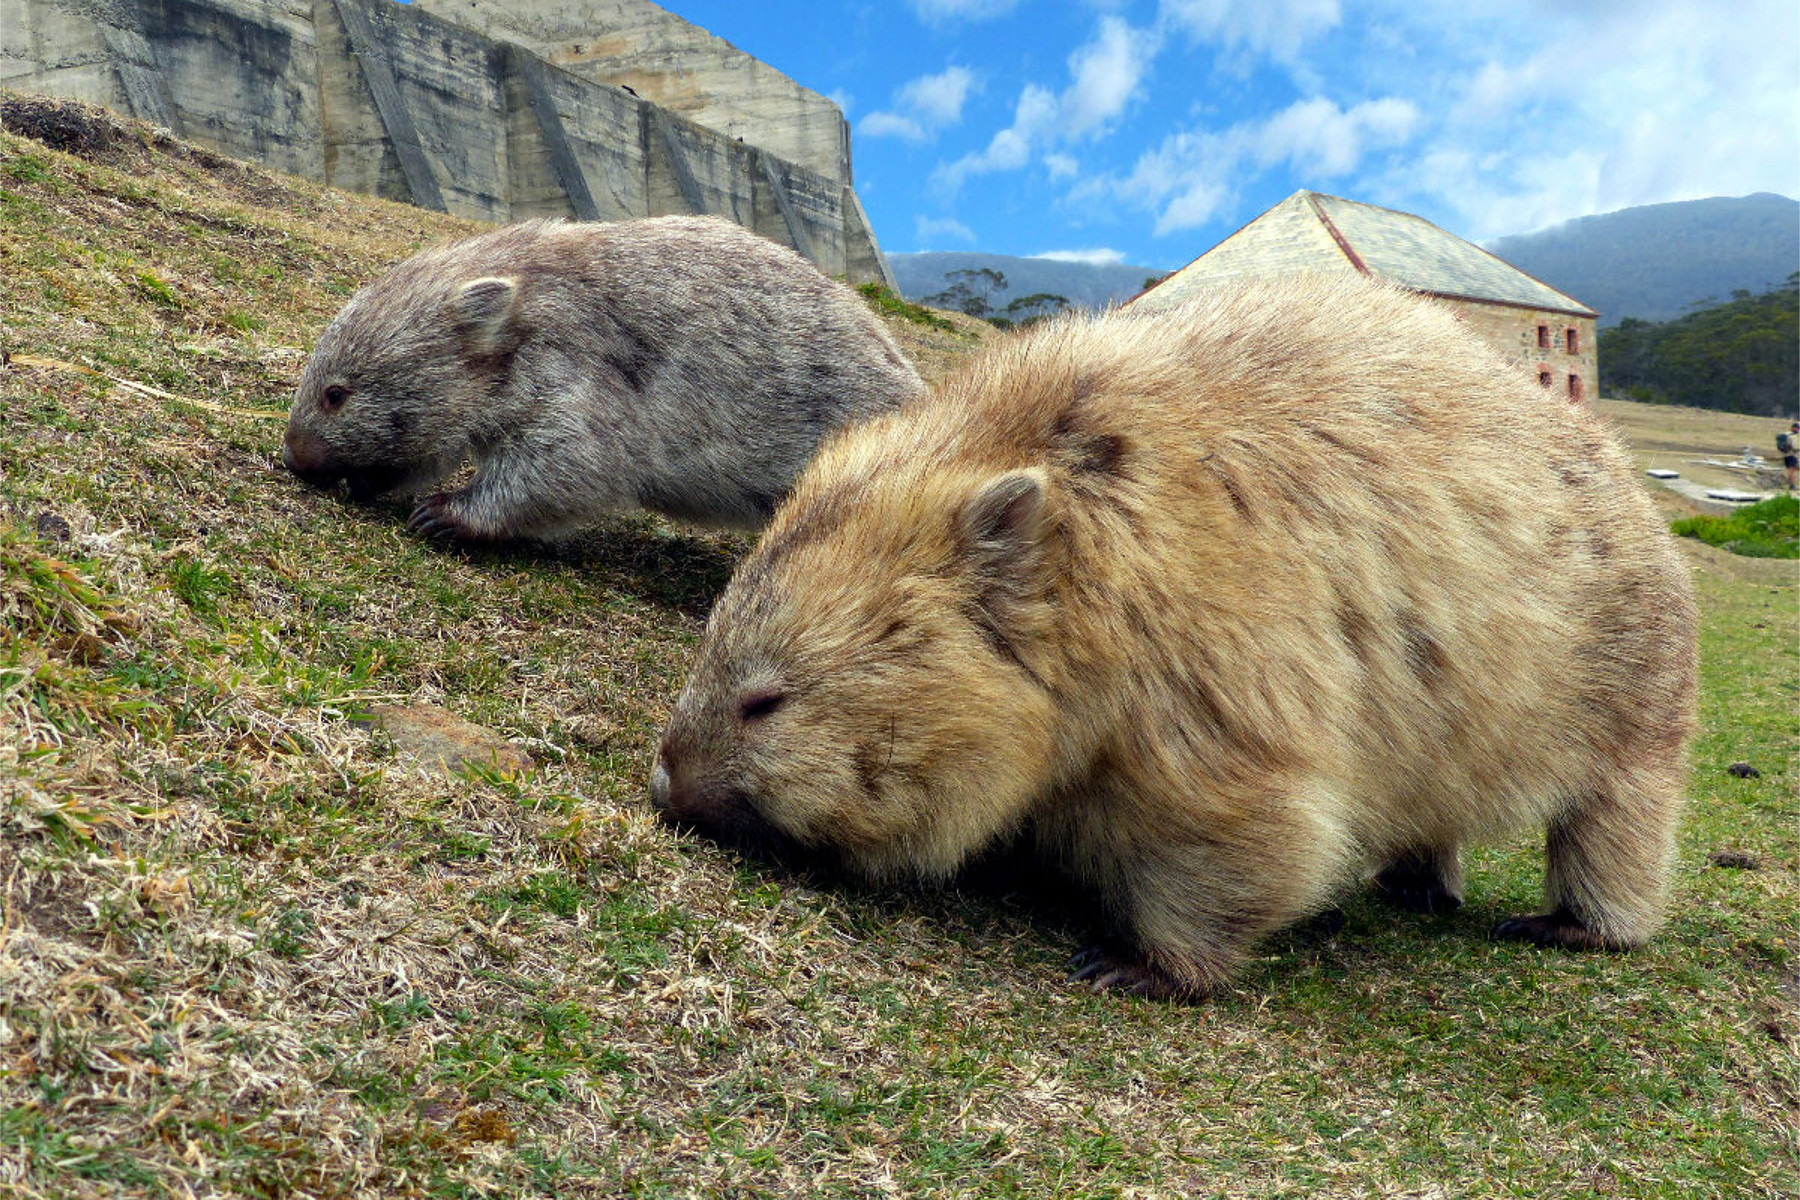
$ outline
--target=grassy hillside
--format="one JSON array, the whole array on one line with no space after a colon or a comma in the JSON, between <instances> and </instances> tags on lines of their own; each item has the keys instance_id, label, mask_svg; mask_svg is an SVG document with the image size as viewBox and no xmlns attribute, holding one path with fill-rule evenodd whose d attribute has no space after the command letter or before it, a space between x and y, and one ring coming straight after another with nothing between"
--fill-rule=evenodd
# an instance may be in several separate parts
<instances>
[{"instance_id":1,"label":"grassy hillside","mask_svg":"<svg viewBox=\"0 0 1800 1200\"><path fill-rule=\"evenodd\" d=\"M1319 923L1274 939L1228 995L1191 1008L1090 995L1064 981L1061 963L1086 932L1078 918L1011 895L867 888L769 871L656 826L642 798L651 749L710 605L744 543L622 519L562 547L464 554L408 538L401 506L365 507L303 489L276 465L281 413L309 341L354 288L418 245L466 228L449 219L272 176L66 111L6 99L0 151L0 610L0 1195L26 1197L277 1196L1790 1196L1800 1094L1795 960L1796 591L1790 570L1693 545L1706 612L1704 714L1668 932L1641 954L1567 955L1485 940L1493 921L1536 902L1542 865L1532 837L1471 852L1468 905L1452 917L1421 919L1348 896L1341 928ZM507 743L508 764L444 769L417 754L394 705L471 721ZM905 327L915 352L943 367L975 336Z\"/></svg>"}]
</instances>

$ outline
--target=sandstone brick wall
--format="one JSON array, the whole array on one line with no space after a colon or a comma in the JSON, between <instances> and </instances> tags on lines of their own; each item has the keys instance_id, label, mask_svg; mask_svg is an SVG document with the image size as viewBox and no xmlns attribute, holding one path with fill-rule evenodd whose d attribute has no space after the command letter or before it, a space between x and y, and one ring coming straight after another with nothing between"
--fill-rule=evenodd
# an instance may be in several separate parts
<instances>
[{"instance_id":1,"label":"sandstone brick wall","mask_svg":"<svg viewBox=\"0 0 1800 1200\"><path fill-rule=\"evenodd\" d=\"M1546 310L1528 309L1494 303L1447 299L1471 328L1537 381L1548 375L1548 387L1556 394L1574 399L1588 400L1598 397L1596 324L1593 318ZM1575 335L1575 351L1568 350L1568 336L1571 329ZM1578 380L1572 392L1570 381L1572 375Z\"/></svg>"}]
</instances>

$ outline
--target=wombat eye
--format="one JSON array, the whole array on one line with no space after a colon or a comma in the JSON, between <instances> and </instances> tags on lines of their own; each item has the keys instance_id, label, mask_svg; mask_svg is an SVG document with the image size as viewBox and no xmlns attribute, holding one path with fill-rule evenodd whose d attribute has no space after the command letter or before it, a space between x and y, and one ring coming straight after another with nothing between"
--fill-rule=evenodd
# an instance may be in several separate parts
<instances>
[{"instance_id":1,"label":"wombat eye","mask_svg":"<svg viewBox=\"0 0 1800 1200\"><path fill-rule=\"evenodd\" d=\"M763 689L745 696L740 702L740 718L745 721L756 720L768 716L780 708L786 698L783 693L772 689Z\"/></svg>"},{"instance_id":2,"label":"wombat eye","mask_svg":"<svg viewBox=\"0 0 1800 1200\"><path fill-rule=\"evenodd\" d=\"M322 406L327 410L334 410L340 408L348 398L349 394L347 388L337 385L331 385L324 390L322 398Z\"/></svg>"}]
</instances>

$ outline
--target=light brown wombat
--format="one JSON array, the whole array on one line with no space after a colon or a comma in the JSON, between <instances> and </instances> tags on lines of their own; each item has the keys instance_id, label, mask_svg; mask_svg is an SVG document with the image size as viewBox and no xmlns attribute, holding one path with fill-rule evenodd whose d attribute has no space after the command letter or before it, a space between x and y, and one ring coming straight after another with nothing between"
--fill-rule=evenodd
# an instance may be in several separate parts
<instances>
[{"instance_id":1,"label":"light brown wombat","mask_svg":"<svg viewBox=\"0 0 1800 1200\"><path fill-rule=\"evenodd\" d=\"M719 218L672 217L606 224L532 221L425 251L400 264L355 296L328 327L309 358L291 410L283 459L303 479L325 487L344 479L362 496L432 485L473 456L478 470L468 487L428 497L413 514L414 529L477 540L556 535L615 511L642 508L698 523L760 528L827 431L922 395L924 385L861 299L792 252Z\"/></svg>"},{"instance_id":2,"label":"light brown wombat","mask_svg":"<svg viewBox=\"0 0 1800 1200\"><path fill-rule=\"evenodd\" d=\"M1695 611L1686 570L1624 454L1593 413L1544 393L1430 302L1357 278L1304 277L1232 287L1174 312L1062 321L999 344L921 403L829 441L719 601L662 742L650 792L664 818L740 845L822 851L869 875L942 877L1010 835L1096 891L1120 940L1079 960L1078 978L1151 994L1200 995L1221 985L1260 935L1325 907L1345 884L1375 871L1379 888L1420 909L1459 901L1458 843L1519 825L1547 828L1546 912L1504 921L1496 935L1569 946L1623 948L1640 944L1659 924L1695 701Z\"/></svg>"}]
</instances>

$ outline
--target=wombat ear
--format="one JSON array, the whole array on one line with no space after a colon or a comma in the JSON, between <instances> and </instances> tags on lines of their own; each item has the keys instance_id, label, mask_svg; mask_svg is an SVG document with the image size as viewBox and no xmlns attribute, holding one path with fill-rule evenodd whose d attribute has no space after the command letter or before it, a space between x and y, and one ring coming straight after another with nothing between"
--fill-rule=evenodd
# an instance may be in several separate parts
<instances>
[{"instance_id":1,"label":"wombat ear","mask_svg":"<svg viewBox=\"0 0 1800 1200\"><path fill-rule=\"evenodd\" d=\"M505 277L485 277L470 281L461 287L453 304L455 324L464 337L469 352L477 355L498 353L512 348L512 330L519 293L517 280Z\"/></svg>"},{"instance_id":2,"label":"wombat ear","mask_svg":"<svg viewBox=\"0 0 1800 1200\"><path fill-rule=\"evenodd\" d=\"M1044 486L1041 473L1035 470L1017 470L1000 475L986 482L966 504L962 513L962 528L972 549L990 548L1003 553L1009 548L1023 549L1035 544L1041 535L1044 515Z\"/></svg>"},{"instance_id":3,"label":"wombat ear","mask_svg":"<svg viewBox=\"0 0 1800 1200\"><path fill-rule=\"evenodd\" d=\"M986 481L966 503L960 514L960 526L971 572L978 581L984 605L998 620L1033 590L1039 558L1038 552L1048 521L1045 478L1038 470L1018 470L1002 474Z\"/></svg>"}]
</instances>

